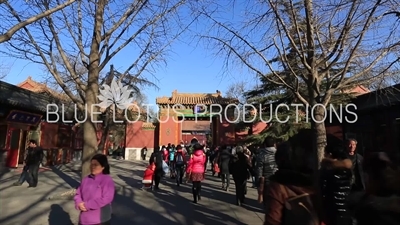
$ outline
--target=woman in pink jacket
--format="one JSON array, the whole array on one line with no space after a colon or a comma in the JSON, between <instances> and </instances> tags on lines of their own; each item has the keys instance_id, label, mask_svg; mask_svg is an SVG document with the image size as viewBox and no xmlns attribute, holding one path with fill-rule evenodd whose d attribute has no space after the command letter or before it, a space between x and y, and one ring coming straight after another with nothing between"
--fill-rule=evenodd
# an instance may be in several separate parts
<instances>
[{"instance_id":1,"label":"woman in pink jacket","mask_svg":"<svg viewBox=\"0 0 400 225\"><path fill-rule=\"evenodd\" d=\"M79 222L80 225L111 225L111 217L112 213L111 204L114 198L115 190L115 185L110 173L110 167L106 156L102 154L96 154L91 160L91 174L82 179L81 184L77 190L74 199L76 209L80 211Z\"/></svg>"},{"instance_id":2,"label":"woman in pink jacket","mask_svg":"<svg viewBox=\"0 0 400 225\"><path fill-rule=\"evenodd\" d=\"M201 199L200 195L201 187L201 181L204 180L205 167L206 157L203 150L203 146L198 143L193 146L194 151L190 158L190 160L187 169L187 173L190 174L190 178L192 182L193 186L192 185L193 201L195 203Z\"/></svg>"}]
</instances>

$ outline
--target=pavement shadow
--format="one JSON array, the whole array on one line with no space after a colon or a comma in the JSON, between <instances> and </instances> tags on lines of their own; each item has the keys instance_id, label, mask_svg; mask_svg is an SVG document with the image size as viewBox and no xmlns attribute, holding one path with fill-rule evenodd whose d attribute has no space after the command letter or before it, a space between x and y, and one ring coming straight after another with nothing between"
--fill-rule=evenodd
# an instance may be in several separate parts
<instances>
[{"instance_id":1,"label":"pavement shadow","mask_svg":"<svg viewBox=\"0 0 400 225\"><path fill-rule=\"evenodd\" d=\"M214 210L209 209L206 205L202 205L202 200L197 204L193 203L185 197L179 195L177 192L191 192L191 187L183 186L179 186L181 187L176 187L175 191L171 192L167 191L162 191L152 192L158 203L166 210L168 215L174 219L178 224L194 225L196 221L196 223L204 224L223 225L231 224L240 225L246 225L235 218L222 212ZM209 192L202 191L202 196L209 198L212 196L207 196Z\"/></svg>"},{"instance_id":2,"label":"pavement shadow","mask_svg":"<svg viewBox=\"0 0 400 225\"><path fill-rule=\"evenodd\" d=\"M151 192L146 192L144 199L135 199L135 195L133 190L126 188L122 187L115 196L112 204L113 210L113 216L111 220L111 224L126 225L144 225L142 224L151 225L157 225L161 224L166 225L177 225L182 223L177 223L171 220L167 217L163 216L163 214L152 209L158 207L158 205L153 207L148 208L139 203L145 202L146 198L152 198Z\"/></svg>"},{"instance_id":3,"label":"pavement shadow","mask_svg":"<svg viewBox=\"0 0 400 225\"><path fill-rule=\"evenodd\" d=\"M235 186L233 182L233 185L232 183L230 188L231 192L227 192L215 187L215 185L203 182L202 185L202 191L201 195L207 198L231 204L236 204ZM261 213L265 213L262 207L262 204L258 203L258 201L251 198L246 198L242 208L244 208L250 211ZM176 184L167 180L168 181L161 184L168 186L169 186L173 189L180 190L178 191L183 192L192 193L191 187L191 183L186 184L176 188ZM251 188L247 187L248 191Z\"/></svg>"},{"instance_id":4,"label":"pavement shadow","mask_svg":"<svg viewBox=\"0 0 400 225\"><path fill-rule=\"evenodd\" d=\"M132 174L137 176L142 177L144 172L146 168L144 167L140 167L140 169L136 168L129 169L121 167L116 165L112 165L112 169L115 169L126 172L127 173L132 173Z\"/></svg>"},{"instance_id":5,"label":"pavement shadow","mask_svg":"<svg viewBox=\"0 0 400 225\"><path fill-rule=\"evenodd\" d=\"M49 225L74 225L72 221L71 220L69 213L65 212L61 206L57 204L53 204L50 208L50 212L48 218Z\"/></svg>"},{"instance_id":6,"label":"pavement shadow","mask_svg":"<svg viewBox=\"0 0 400 225\"><path fill-rule=\"evenodd\" d=\"M79 182L67 174L55 167L51 167L51 170L62 179L69 185L73 188L78 188L80 184Z\"/></svg>"},{"instance_id":7,"label":"pavement shadow","mask_svg":"<svg viewBox=\"0 0 400 225\"><path fill-rule=\"evenodd\" d=\"M5 182L16 179L17 178L21 175L19 174L14 174L6 178L4 178L2 177L6 175L7 173L7 175L12 172L7 172L0 176L0 178L2 178L4 179L0 179L0 182Z\"/></svg>"},{"instance_id":8,"label":"pavement shadow","mask_svg":"<svg viewBox=\"0 0 400 225\"><path fill-rule=\"evenodd\" d=\"M129 177L121 175L117 175L118 177L128 185L134 188L139 188L141 187L140 180L136 179L132 177Z\"/></svg>"}]
</instances>

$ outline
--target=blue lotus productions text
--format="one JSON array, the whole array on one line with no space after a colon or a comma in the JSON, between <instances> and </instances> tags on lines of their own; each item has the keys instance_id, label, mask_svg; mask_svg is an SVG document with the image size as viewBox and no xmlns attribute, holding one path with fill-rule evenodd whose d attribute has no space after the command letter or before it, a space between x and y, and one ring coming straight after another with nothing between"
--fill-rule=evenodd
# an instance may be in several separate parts
<instances>
[{"instance_id":1,"label":"blue lotus productions text","mask_svg":"<svg viewBox=\"0 0 400 225\"><path fill-rule=\"evenodd\" d=\"M330 105L326 106L319 104L311 106L300 104L281 104L274 107L271 104L268 108L264 105L244 104L240 105L234 104L224 105L214 104L208 105L202 104L198 104L193 107L193 116L189 116L196 121L203 121L208 118L211 123L213 117L217 117L221 122L226 121L232 123L244 122L249 123L259 121L266 123L274 122L283 123L293 122L298 123L302 121L320 123L327 122L331 123L335 121L341 123L345 122L350 124L357 122L358 118L356 111L358 106L351 104ZM150 116L150 108L158 105L150 104L144 104L140 106L132 103L128 110L124 110L122 119L120 113L116 116L115 110L111 110L113 123L133 123L137 122L142 118L141 115L145 116L147 122L154 122L154 118L159 123L167 123L171 117L174 122L181 123L185 120L185 115L182 110L186 108L183 104L178 104L172 105L167 108L157 109L157 115ZM85 104L85 113L81 113L75 104L72 111L63 105L59 106L55 104L48 104L46 112L46 121L50 123L56 123L60 122L67 123L83 123L90 117L92 123L102 123L103 121L98 119L94 122L92 118L100 118L97 116L103 114L99 110L99 104L93 104L90 108ZM315 115L315 110L319 107L323 109L323 118L317 119ZM127 112L133 109L137 115L135 120L130 119ZM288 112L291 111L290 116L282 116L284 111ZM163 116L158 115L161 110L163 112ZM244 112L254 112L252 113L242 113Z\"/></svg>"},{"instance_id":2,"label":"blue lotus productions text","mask_svg":"<svg viewBox=\"0 0 400 225\"><path fill-rule=\"evenodd\" d=\"M320 123L327 122L331 123L335 121L341 123L345 122L350 124L357 122L358 118L356 111L358 107L354 104L350 103L351 104L343 104L335 105L329 104L327 107L322 104L316 104L312 106L301 104L280 104L276 106L270 105L267 107L263 105L245 104L239 105L235 104L231 104L224 106L217 104L212 104L208 106L201 104L195 105L195 120L205 115L209 115L210 119L215 116L219 117L220 121L224 120L231 123L236 123L241 121L249 123L259 121L266 123L274 122L283 123L293 122L298 123L302 121L309 123L310 122ZM319 106L323 111L323 117L316 119L315 112ZM174 109L179 108L175 106L171 108L179 117L184 117L184 115L178 111L178 112ZM232 116L232 108L234 108L236 112L254 112L252 113L236 113ZM288 112L291 111L290 115L284 116L282 115L284 111Z\"/></svg>"}]
</instances>

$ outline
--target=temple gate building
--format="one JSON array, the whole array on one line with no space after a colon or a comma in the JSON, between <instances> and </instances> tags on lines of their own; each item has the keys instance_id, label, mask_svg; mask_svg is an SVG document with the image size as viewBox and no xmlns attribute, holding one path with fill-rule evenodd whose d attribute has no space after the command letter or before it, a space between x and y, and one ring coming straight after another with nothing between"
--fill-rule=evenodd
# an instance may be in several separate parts
<instances>
[{"instance_id":1,"label":"temple gate building","mask_svg":"<svg viewBox=\"0 0 400 225\"><path fill-rule=\"evenodd\" d=\"M179 93L176 89L170 97L160 97L155 100L159 108L159 145L186 143L184 144L189 144L193 139L203 144L209 143L214 145L231 144L235 143L235 125L227 120L234 120L234 108L232 104L238 104L238 99L222 97L221 92L217 90L216 93Z\"/></svg>"}]
</instances>

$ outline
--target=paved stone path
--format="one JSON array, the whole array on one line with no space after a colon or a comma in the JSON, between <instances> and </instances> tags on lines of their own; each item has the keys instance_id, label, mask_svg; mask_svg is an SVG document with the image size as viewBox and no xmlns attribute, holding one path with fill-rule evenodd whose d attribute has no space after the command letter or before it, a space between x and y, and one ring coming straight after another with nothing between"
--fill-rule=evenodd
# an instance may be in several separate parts
<instances>
[{"instance_id":1,"label":"paved stone path","mask_svg":"<svg viewBox=\"0 0 400 225\"><path fill-rule=\"evenodd\" d=\"M156 192L140 190L141 184L141 178L146 163L137 161L135 162L110 160L113 177L119 189L113 204L114 215L111 224L120 225L160 225L176 225L180 224L189 225L234 225L238 224L259 225L263 224L262 206L256 202L256 190L249 187L247 205L243 207L234 205L234 187L233 183L229 192L220 191L220 182L218 178L207 175L206 180L203 184L202 193L202 201L193 205L190 184L177 187L172 180L166 178L162 182L161 191ZM18 179L18 172L10 172L0 178L0 225L66 225L77 224L78 213L74 208L73 201L57 200L46 200L49 196L66 191L78 185L79 175L71 170L64 170L52 169L41 172L39 176L39 186L34 189L28 189L26 184L20 187L13 187L12 183Z\"/></svg>"}]
</instances>

